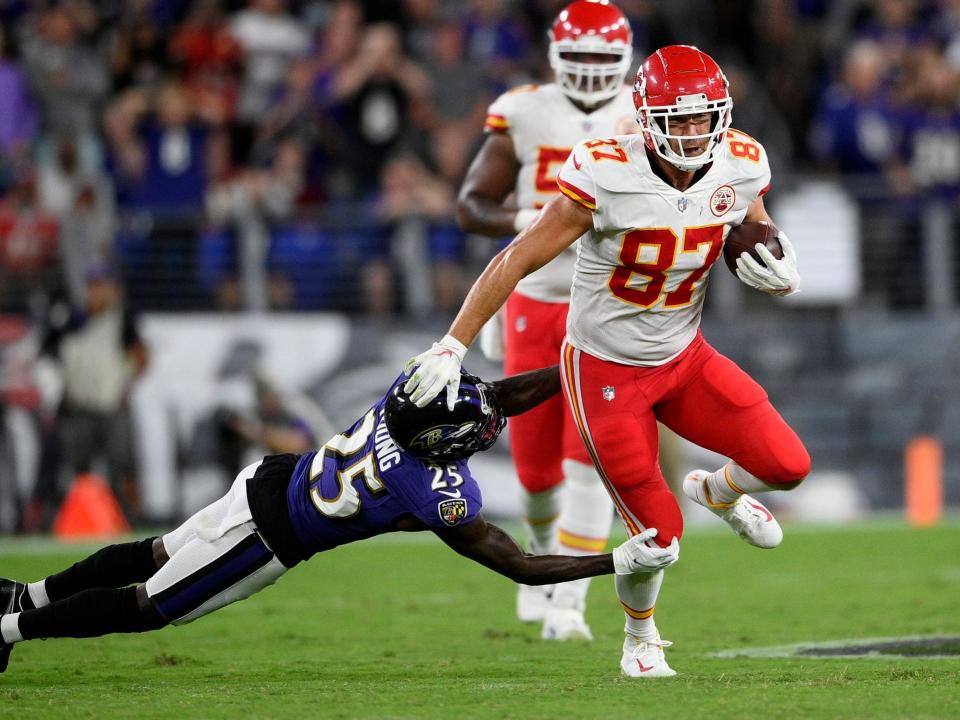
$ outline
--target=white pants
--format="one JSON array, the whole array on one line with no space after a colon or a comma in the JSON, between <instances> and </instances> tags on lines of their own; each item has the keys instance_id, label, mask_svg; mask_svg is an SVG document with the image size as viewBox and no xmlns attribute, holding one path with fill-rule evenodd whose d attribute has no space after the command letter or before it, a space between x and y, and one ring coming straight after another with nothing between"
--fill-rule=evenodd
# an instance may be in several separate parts
<instances>
[{"instance_id":1,"label":"white pants","mask_svg":"<svg viewBox=\"0 0 960 720\"><path fill-rule=\"evenodd\" d=\"M259 466L259 462L243 469L237 476L226 495L196 513L175 530L162 536L162 542L170 559L146 583L146 592L164 619L173 624L184 624L238 600L244 599L276 581L287 570L257 533L247 500L246 483Z\"/></svg>"}]
</instances>

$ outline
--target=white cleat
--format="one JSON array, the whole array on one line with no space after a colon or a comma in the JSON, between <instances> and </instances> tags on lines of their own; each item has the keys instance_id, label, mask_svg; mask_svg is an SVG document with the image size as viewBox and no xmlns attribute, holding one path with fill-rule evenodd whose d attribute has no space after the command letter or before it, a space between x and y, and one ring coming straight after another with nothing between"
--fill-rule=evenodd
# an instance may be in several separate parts
<instances>
[{"instance_id":1,"label":"white cleat","mask_svg":"<svg viewBox=\"0 0 960 720\"><path fill-rule=\"evenodd\" d=\"M590 629L586 622L582 611L572 608L563 608L551 607L546 614L541 634L541 638L545 640L572 641L592 641L593 637Z\"/></svg>"},{"instance_id":2,"label":"white cleat","mask_svg":"<svg viewBox=\"0 0 960 720\"><path fill-rule=\"evenodd\" d=\"M622 674L628 677L644 678L671 677L677 674L667 663L663 649L672 645L670 641L662 641L658 635L655 640L645 641L627 633L623 647L623 652L620 665Z\"/></svg>"},{"instance_id":3,"label":"white cleat","mask_svg":"<svg viewBox=\"0 0 960 720\"><path fill-rule=\"evenodd\" d=\"M704 486L709 473L703 470L695 470L687 474L683 482L683 491L687 497L708 509L726 522L739 536L752 545L767 549L775 548L782 542L783 532L779 524L771 512L761 503L750 495L741 495L732 505L715 506L710 504L708 490Z\"/></svg>"},{"instance_id":4,"label":"white cleat","mask_svg":"<svg viewBox=\"0 0 960 720\"><path fill-rule=\"evenodd\" d=\"M543 622L550 607L550 596L552 592L553 586L531 586L520 584L518 588L516 603L516 611L519 620L526 623Z\"/></svg>"}]
</instances>

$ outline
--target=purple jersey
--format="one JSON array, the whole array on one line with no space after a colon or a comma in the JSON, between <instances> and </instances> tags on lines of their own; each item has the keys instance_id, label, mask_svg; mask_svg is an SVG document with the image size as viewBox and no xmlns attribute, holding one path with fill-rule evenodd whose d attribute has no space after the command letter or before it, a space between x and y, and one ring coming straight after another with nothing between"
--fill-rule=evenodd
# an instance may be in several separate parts
<instances>
[{"instance_id":1,"label":"purple jersey","mask_svg":"<svg viewBox=\"0 0 960 720\"><path fill-rule=\"evenodd\" d=\"M383 412L389 392L347 431L335 436L320 450L303 454L297 463L287 491L287 504L291 523L300 542L313 553L394 530L396 518L408 514L417 517L431 529L441 529L469 522L479 514L482 503L481 493L464 460L446 463L435 463L419 459L401 450L388 433ZM407 378L402 375L395 381L390 390Z\"/></svg>"}]
</instances>

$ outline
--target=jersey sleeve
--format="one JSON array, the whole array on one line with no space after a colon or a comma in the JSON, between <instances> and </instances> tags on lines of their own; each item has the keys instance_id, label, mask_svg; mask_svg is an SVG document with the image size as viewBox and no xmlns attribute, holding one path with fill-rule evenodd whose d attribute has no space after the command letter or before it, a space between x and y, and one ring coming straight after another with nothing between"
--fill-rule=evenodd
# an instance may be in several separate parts
<instances>
[{"instance_id":1,"label":"jersey sleeve","mask_svg":"<svg viewBox=\"0 0 960 720\"><path fill-rule=\"evenodd\" d=\"M758 183L759 189L757 193L757 197L762 197L768 193L772 186L772 176L766 151L761 147L761 167L758 176Z\"/></svg>"},{"instance_id":2,"label":"jersey sleeve","mask_svg":"<svg viewBox=\"0 0 960 720\"><path fill-rule=\"evenodd\" d=\"M508 92L500 96L489 106L484 125L484 133L506 134L510 134L513 129L511 122L515 115L516 111L516 101L513 95Z\"/></svg>"},{"instance_id":3,"label":"jersey sleeve","mask_svg":"<svg viewBox=\"0 0 960 720\"><path fill-rule=\"evenodd\" d=\"M443 466L443 474L438 481L434 478L428 498L414 511L415 515L431 529L443 529L469 523L480 514L482 507L482 495L478 484L471 474L465 462L461 462L454 465Z\"/></svg>"},{"instance_id":4,"label":"jersey sleeve","mask_svg":"<svg viewBox=\"0 0 960 720\"><path fill-rule=\"evenodd\" d=\"M557 176L557 183L560 191L568 197L593 212L597 210L596 197L596 183L591 162L584 143L579 143L571 152Z\"/></svg>"},{"instance_id":5,"label":"jersey sleeve","mask_svg":"<svg viewBox=\"0 0 960 720\"><path fill-rule=\"evenodd\" d=\"M740 182L753 191L748 196L754 199L765 195L772 187L771 171L767 154L761 143L752 137L737 130L731 128L728 132L727 144L728 152Z\"/></svg>"}]
</instances>

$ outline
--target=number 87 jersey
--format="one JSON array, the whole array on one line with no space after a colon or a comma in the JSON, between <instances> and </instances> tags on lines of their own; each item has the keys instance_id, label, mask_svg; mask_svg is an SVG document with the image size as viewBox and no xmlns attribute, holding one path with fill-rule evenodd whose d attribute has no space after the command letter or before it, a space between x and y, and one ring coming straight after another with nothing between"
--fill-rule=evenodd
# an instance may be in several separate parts
<instances>
[{"instance_id":1,"label":"number 87 jersey","mask_svg":"<svg viewBox=\"0 0 960 720\"><path fill-rule=\"evenodd\" d=\"M642 134L587 141L576 146L557 176L561 192L593 212L593 230L579 239L566 336L572 345L601 359L630 365L653 366L664 364L679 355L695 337L699 327L708 275L721 252L729 228L742 222L750 204L769 190L770 172L766 154L757 140L730 128L707 171L685 191L678 190L654 173Z\"/></svg>"}]
</instances>

